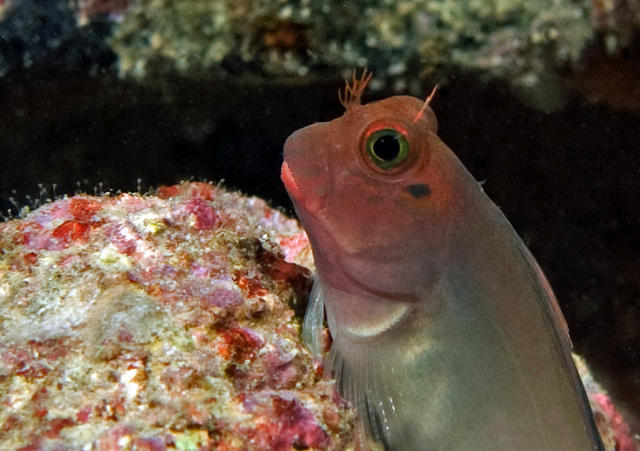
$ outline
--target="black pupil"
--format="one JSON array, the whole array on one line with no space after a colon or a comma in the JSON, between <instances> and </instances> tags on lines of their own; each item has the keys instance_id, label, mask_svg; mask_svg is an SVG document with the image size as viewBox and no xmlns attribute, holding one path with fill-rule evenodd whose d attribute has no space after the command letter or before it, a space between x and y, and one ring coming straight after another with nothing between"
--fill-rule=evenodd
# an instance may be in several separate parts
<instances>
[{"instance_id":1,"label":"black pupil","mask_svg":"<svg viewBox=\"0 0 640 451\"><path fill-rule=\"evenodd\" d=\"M381 159L388 162L392 161L399 155L400 151L400 145L396 136L390 135L383 135L376 140L373 145L373 150L376 156Z\"/></svg>"}]
</instances>

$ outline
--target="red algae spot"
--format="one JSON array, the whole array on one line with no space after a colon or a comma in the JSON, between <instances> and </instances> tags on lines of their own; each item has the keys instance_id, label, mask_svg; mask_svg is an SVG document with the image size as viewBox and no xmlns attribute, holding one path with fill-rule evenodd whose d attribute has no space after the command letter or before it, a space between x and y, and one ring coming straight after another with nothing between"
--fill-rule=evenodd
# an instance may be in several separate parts
<instances>
[{"instance_id":1,"label":"red algae spot","mask_svg":"<svg viewBox=\"0 0 640 451\"><path fill-rule=\"evenodd\" d=\"M292 281L301 277L308 278L311 274L308 269L294 263L287 262L282 256L273 253L266 250L261 246L257 249L257 259L263 270L265 270L273 279L283 281Z\"/></svg>"},{"instance_id":2,"label":"red algae spot","mask_svg":"<svg viewBox=\"0 0 640 451\"><path fill-rule=\"evenodd\" d=\"M293 235L281 236L278 241L278 243L282 249L285 256L285 260L289 261L293 261L297 255L301 253L303 250L309 246L308 238L305 232L301 231L299 234Z\"/></svg>"},{"instance_id":3,"label":"red algae spot","mask_svg":"<svg viewBox=\"0 0 640 451\"><path fill-rule=\"evenodd\" d=\"M214 250L209 250L200 256L199 261L190 263L190 273L198 278L212 279L221 274L225 279L229 261L227 253Z\"/></svg>"},{"instance_id":4,"label":"red algae spot","mask_svg":"<svg viewBox=\"0 0 640 451\"><path fill-rule=\"evenodd\" d=\"M11 415L7 417L7 418L0 429L0 436L4 433L6 433L12 430L17 427L21 425L21 420L18 416L14 415Z\"/></svg>"},{"instance_id":5,"label":"red algae spot","mask_svg":"<svg viewBox=\"0 0 640 451\"><path fill-rule=\"evenodd\" d=\"M127 255L131 255L136 251L137 247L136 239L140 239L137 233L124 225L109 225L103 228L102 232L111 244L121 253Z\"/></svg>"},{"instance_id":6,"label":"red algae spot","mask_svg":"<svg viewBox=\"0 0 640 451\"><path fill-rule=\"evenodd\" d=\"M190 420L195 424L200 425L204 425L212 419L211 413L203 409L199 408L195 405L191 403L187 403L186 408L190 416Z\"/></svg>"},{"instance_id":7,"label":"red algae spot","mask_svg":"<svg viewBox=\"0 0 640 451\"><path fill-rule=\"evenodd\" d=\"M184 205L185 210L188 215L191 215L193 223L193 227L199 230L212 230L217 224L219 219L213 207L206 201L200 198L193 198L186 201Z\"/></svg>"},{"instance_id":8,"label":"red algae spot","mask_svg":"<svg viewBox=\"0 0 640 451\"><path fill-rule=\"evenodd\" d=\"M165 443L163 439L159 437L154 437L150 438L139 438L134 440L132 448L137 451L165 451L167 448Z\"/></svg>"},{"instance_id":9,"label":"red algae spot","mask_svg":"<svg viewBox=\"0 0 640 451\"><path fill-rule=\"evenodd\" d=\"M100 451L117 451L122 449L121 440L133 434L134 430L131 426L124 424L126 425L117 425L110 429L98 440L96 449Z\"/></svg>"},{"instance_id":10,"label":"red algae spot","mask_svg":"<svg viewBox=\"0 0 640 451\"><path fill-rule=\"evenodd\" d=\"M293 444L294 447L305 447L322 448L329 445L329 440L326 434L318 424L313 416L297 399L288 400L281 397L275 397L273 400L274 411L277 418L278 434L275 435L276 439L272 449L283 450L289 450Z\"/></svg>"},{"instance_id":11,"label":"red algae spot","mask_svg":"<svg viewBox=\"0 0 640 451\"><path fill-rule=\"evenodd\" d=\"M170 390L177 390L182 391L199 386L200 378L201 375L197 373L191 368L167 368L162 373L159 380Z\"/></svg>"},{"instance_id":12,"label":"red algae spot","mask_svg":"<svg viewBox=\"0 0 640 451\"><path fill-rule=\"evenodd\" d=\"M75 220L83 222L87 222L91 220L97 211L101 210L101 203L95 200L81 198L77 197L73 197L70 202L69 209Z\"/></svg>"},{"instance_id":13,"label":"red algae spot","mask_svg":"<svg viewBox=\"0 0 640 451\"><path fill-rule=\"evenodd\" d=\"M92 410L93 410L92 406L86 406L76 413L76 421L81 424L87 423L88 422L91 415Z\"/></svg>"},{"instance_id":14,"label":"red algae spot","mask_svg":"<svg viewBox=\"0 0 640 451\"><path fill-rule=\"evenodd\" d=\"M45 432L45 436L51 439L58 438L61 430L64 428L69 427L75 425L75 421L70 418L55 418L50 421L48 430Z\"/></svg>"},{"instance_id":15,"label":"red algae spot","mask_svg":"<svg viewBox=\"0 0 640 451\"><path fill-rule=\"evenodd\" d=\"M269 273L271 277L277 280L295 282L301 278L306 279L310 278L311 274L310 270L297 264L287 262L282 258L280 258L274 261Z\"/></svg>"},{"instance_id":16,"label":"red algae spot","mask_svg":"<svg viewBox=\"0 0 640 451\"><path fill-rule=\"evenodd\" d=\"M68 244L72 242L83 240L87 237L87 231L89 226L85 223L80 223L75 221L71 221L66 221L55 229L52 233L53 237L58 239L60 243Z\"/></svg>"},{"instance_id":17,"label":"red algae spot","mask_svg":"<svg viewBox=\"0 0 640 451\"><path fill-rule=\"evenodd\" d=\"M38 416L42 417L47 415L47 410L41 406L46 403L50 398L49 394L46 387L42 387L33 394L30 401L31 402L31 406L34 410ZM45 412L43 414L39 412Z\"/></svg>"},{"instance_id":18,"label":"red algae spot","mask_svg":"<svg viewBox=\"0 0 640 451\"><path fill-rule=\"evenodd\" d=\"M115 236L114 239L110 241L119 252L126 255L132 255L136 251L137 247L136 242L131 240L125 239L119 239Z\"/></svg>"},{"instance_id":19,"label":"red algae spot","mask_svg":"<svg viewBox=\"0 0 640 451\"><path fill-rule=\"evenodd\" d=\"M239 432L249 437L255 445L255 449L275 451L288 451L292 449L337 449L331 446L332 441L322 428L310 410L290 392L283 392L283 395L272 395L266 401L251 395L245 396L242 400L243 406L250 411L261 409L264 402L268 404L267 423L262 423L251 429Z\"/></svg>"},{"instance_id":20,"label":"red algae spot","mask_svg":"<svg viewBox=\"0 0 640 451\"><path fill-rule=\"evenodd\" d=\"M291 286L296 294L299 296L305 295L310 291L312 282L311 271L304 267L294 263L287 262L283 256L275 254L266 250L261 245L258 249L256 257L261 269L269 275L274 281L283 282Z\"/></svg>"},{"instance_id":21,"label":"red algae spot","mask_svg":"<svg viewBox=\"0 0 640 451\"><path fill-rule=\"evenodd\" d=\"M36 408L34 407L33 411L36 418L42 419L47 416L48 412L49 413L48 409L40 407L41 408Z\"/></svg>"},{"instance_id":22,"label":"red algae spot","mask_svg":"<svg viewBox=\"0 0 640 451\"><path fill-rule=\"evenodd\" d=\"M28 344L30 348L37 352L40 357L45 358L48 362L52 362L64 356L68 353L68 349L64 343L64 339L60 339L50 338L51 339L40 340L30 340Z\"/></svg>"},{"instance_id":23,"label":"red algae spot","mask_svg":"<svg viewBox=\"0 0 640 451\"><path fill-rule=\"evenodd\" d=\"M264 287L259 279L254 278L250 278L243 274L239 272L234 278L235 282L241 289L247 293L247 297L251 298L268 294L268 290Z\"/></svg>"},{"instance_id":24,"label":"red algae spot","mask_svg":"<svg viewBox=\"0 0 640 451\"><path fill-rule=\"evenodd\" d=\"M314 374L318 379L322 379L325 373L324 366L319 359L314 360L313 370Z\"/></svg>"},{"instance_id":25,"label":"red algae spot","mask_svg":"<svg viewBox=\"0 0 640 451\"><path fill-rule=\"evenodd\" d=\"M7 370L12 372L29 380L42 378L50 372L50 368L41 361L36 359L31 352L28 352L23 349L13 349L9 348L0 350L0 358L6 366Z\"/></svg>"},{"instance_id":26,"label":"red algae spot","mask_svg":"<svg viewBox=\"0 0 640 451\"><path fill-rule=\"evenodd\" d=\"M177 196L181 194L181 190L180 185L163 186L164 185L159 187L156 191L157 196L162 199L166 199Z\"/></svg>"},{"instance_id":27,"label":"red algae spot","mask_svg":"<svg viewBox=\"0 0 640 451\"><path fill-rule=\"evenodd\" d=\"M160 199L165 199L182 196L193 198L197 198L210 201L216 197L217 188L210 184L199 182L193 183L186 183L178 185L165 186L161 186L157 189L156 194Z\"/></svg>"},{"instance_id":28,"label":"red algae spot","mask_svg":"<svg viewBox=\"0 0 640 451\"><path fill-rule=\"evenodd\" d=\"M334 432L339 431L340 428L341 418L337 410L328 410L323 412L322 418L324 422L330 430Z\"/></svg>"},{"instance_id":29,"label":"red algae spot","mask_svg":"<svg viewBox=\"0 0 640 451\"><path fill-rule=\"evenodd\" d=\"M33 252L29 252L23 256L24 262L30 265L34 265L38 260L38 256L37 254Z\"/></svg>"},{"instance_id":30,"label":"red algae spot","mask_svg":"<svg viewBox=\"0 0 640 451\"><path fill-rule=\"evenodd\" d=\"M42 449L42 439L39 439L25 446L19 448L15 451L41 451Z\"/></svg>"},{"instance_id":31,"label":"red algae spot","mask_svg":"<svg viewBox=\"0 0 640 451\"><path fill-rule=\"evenodd\" d=\"M28 221L21 223L18 229L17 241L29 249L38 250L62 250L72 243L81 243L87 240L90 227L100 224L100 222L71 219L67 219L51 231L50 224L53 219L46 214L46 209L37 216L39 222ZM67 203L60 202L55 210L56 214L59 218L67 218L71 217L70 210L62 207L67 206L73 207L73 200L80 200L85 201L76 205L74 214L82 218L89 218L93 216L95 205L87 203L85 199L72 199ZM98 208L100 208L100 204L96 202Z\"/></svg>"},{"instance_id":32,"label":"red algae spot","mask_svg":"<svg viewBox=\"0 0 640 451\"><path fill-rule=\"evenodd\" d=\"M248 329L237 327L231 327L233 328L223 329L219 332L222 339L222 343L218 345L218 352L226 359L230 359L238 362L242 362L253 359L256 352L264 345L264 340L256 333Z\"/></svg>"},{"instance_id":33,"label":"red algae spot","mask_svg":"<svg viewBox=\"0 0 640 451\"><path fill-rule=\"evenodd\" d=\"M39 224L32 222L23 222L18 228L17 241L30 249L45 249L47 245L49 238L48 236L44 234L44 227Z\"/></svg>"},{"instance_id":34,"label":"red algae spot","mask_svg":"<svg viewBox=\"0 0 640 451\"><path fill-rule=\"evenodd\" d=\"M206 309L213 307L225 308L224 309L238 306L242 304L244 300L241 294L236 291L224 288L215 290L211 293L204 295L201 299L202 307Z\"/></svg>"},{"instance_id":35,"label":"red algae spot","mask_svg":"<svg viewBox=\"0 0 640 451\"><path fill-rule=\"evenodd\" d=\"M48 414L48 410L45 406L50 397L46 388L47 387L42 387L33 394L30 401L33 409L34 415L38 418L44 418Z\"/></svg>"},{"instance_id":36,"label":"red algae spot","mask_svg":"<svg viewBox=\"0 0 640 451\"><path fill-rule=\"evenodd\" d=\"M118 331L118 339L120 342L127 343L131 343L133 342L134 336L131 331L128 330L128 329L122 328Z\"/></svg>"},{"instance_id":37,"label":"red algae spot","mask_svg":"<svg viewBox=\"0 0 640 451\"><path fill-rule=\"evenodd\" d=\"M283 353L273 352L269 352L265 358L266 362L265 366L267 371L266 384L268 387L276 389L289 389L293 388L299 379L302 372L300 367L294 363L293 358L283 358Z\"/></svg>"},{"instance_id":38,"label":"red algae spot","mask_svg":"<svg viewBox=\"0 0 640 451\"><path fill-rule=\"evenodd\" d=\"M247 371L241 369L235 364L230 364L225 368L224 373L229 379L233 380L234 387L237 389L247 389L247 380L249 379L249 375Z\"/></svg>"},{"instance_id":39,"label":"red algae spot","mask_svg":"<svg viewBox=\"0 0 640 451\"><path fill-rule=\"evenodd\" d=\"M189 196L193 198L198 198L206 200L213 200L216 195L216 188L209 184L200 182L196 182L189 185Z\"/></svg>"}]
</instances>

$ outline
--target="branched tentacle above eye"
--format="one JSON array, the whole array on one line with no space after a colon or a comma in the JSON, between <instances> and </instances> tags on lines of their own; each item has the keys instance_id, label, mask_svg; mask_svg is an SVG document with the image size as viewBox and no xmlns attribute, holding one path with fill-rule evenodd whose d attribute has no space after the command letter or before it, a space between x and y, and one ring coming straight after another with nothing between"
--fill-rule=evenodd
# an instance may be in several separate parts
<instances>
[{"instance_id":1,"label":"branched tentacle above eye","mask_svg":"<svg viewBox=\"0 0 640 451\"><path fill-rule=\"evenodd\" d=\"M351 81L346 81L346 85L344 91L340 90L338 92L338 97L340 102L346 109L347 113L351 111L353 107L361 104L361 97L365 89L372 77L373 73L369 72L365 68L362 73L360 78L358 79L356 75L356 70L354 69L352 73L352 77Z\"/></svg>"}]
</instances>

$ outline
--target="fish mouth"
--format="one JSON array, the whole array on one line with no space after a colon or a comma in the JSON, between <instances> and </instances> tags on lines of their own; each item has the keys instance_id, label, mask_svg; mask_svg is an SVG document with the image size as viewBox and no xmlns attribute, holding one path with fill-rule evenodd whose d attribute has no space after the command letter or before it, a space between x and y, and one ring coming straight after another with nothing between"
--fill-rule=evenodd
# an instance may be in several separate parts
<instances>
[{"instance_id":1,"label":"fish mouth","mask_svg":"<svg viewBox=\"0 0 640 451\"><path fill-rule=\"evenodd\" d=\"M304 167L302 173L298 172L297 177L291 169L292 165L296 170L296 164L291 165L285 160L281 167L281 179L298 213L300 213L299 207L306 211L316 214L320 212L324 207L327 199L327 188L320 174L314 174L313 177L308 177L304 170L309 169Z\"/></svg>"},{"instance_id":2,"label":"fish mouth","mask_svg":"<svg viewBox=\"0 0 640 451\"><path fill-rule=\"evenodd\" d=\"M286 161L284 161L281 167L281 179L284 184L286 189L289 194L294 200L299 202L303 200L303 196L299 186L296 182L294 177Z\"/></svg>"}]
</instances>

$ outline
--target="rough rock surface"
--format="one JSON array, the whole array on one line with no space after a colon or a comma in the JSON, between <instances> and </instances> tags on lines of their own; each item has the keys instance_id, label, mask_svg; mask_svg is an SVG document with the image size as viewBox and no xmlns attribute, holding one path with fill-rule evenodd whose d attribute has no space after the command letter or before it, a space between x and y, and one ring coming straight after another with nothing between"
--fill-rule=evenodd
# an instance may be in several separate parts
<instances>
[{"instance_id":1,"label":"rough rock surface","mask_svg":"<svg viewBox=\"0 0 640 451\"><path fill-rule=\"evenodd\" d=\"M451 73L452 68L479 69L517 85L538 85L539 79L555 69L576 63L593 32L590 20L591 0L554 0L480 1L434 0L373 2L369 0L313 2L248 0L233 2L210 2L198 0L133 0L116 26L110 42L118 56L121 73L138 77L153 76L174 72L195 76L253 65L269 75L305 75L324 67L334 67L349 72L352 68L365 66L375 70L377 82L393 80L397 90L424 91L424 78L435 73L440 79Z\"/></svg>"},{"instance_id":2,"label":"rough rock surface","mask_svg":"<svg viewBox=\"0 0 640 451\"><path fill-rule=\"evenodd\" d=\"M353 415L336 394L333 382L322 380L322 369L300 342L298 322L291 307L308 288L310 270L284 259L310 262L305 236L295 223L256 198L247 198L200 182L160 188L156 195L76 196L49 203L20 219L0 223L0 449L48 449L202 449L235 450L344 449L351 437Z\"/></svg>"}]
</instances>

